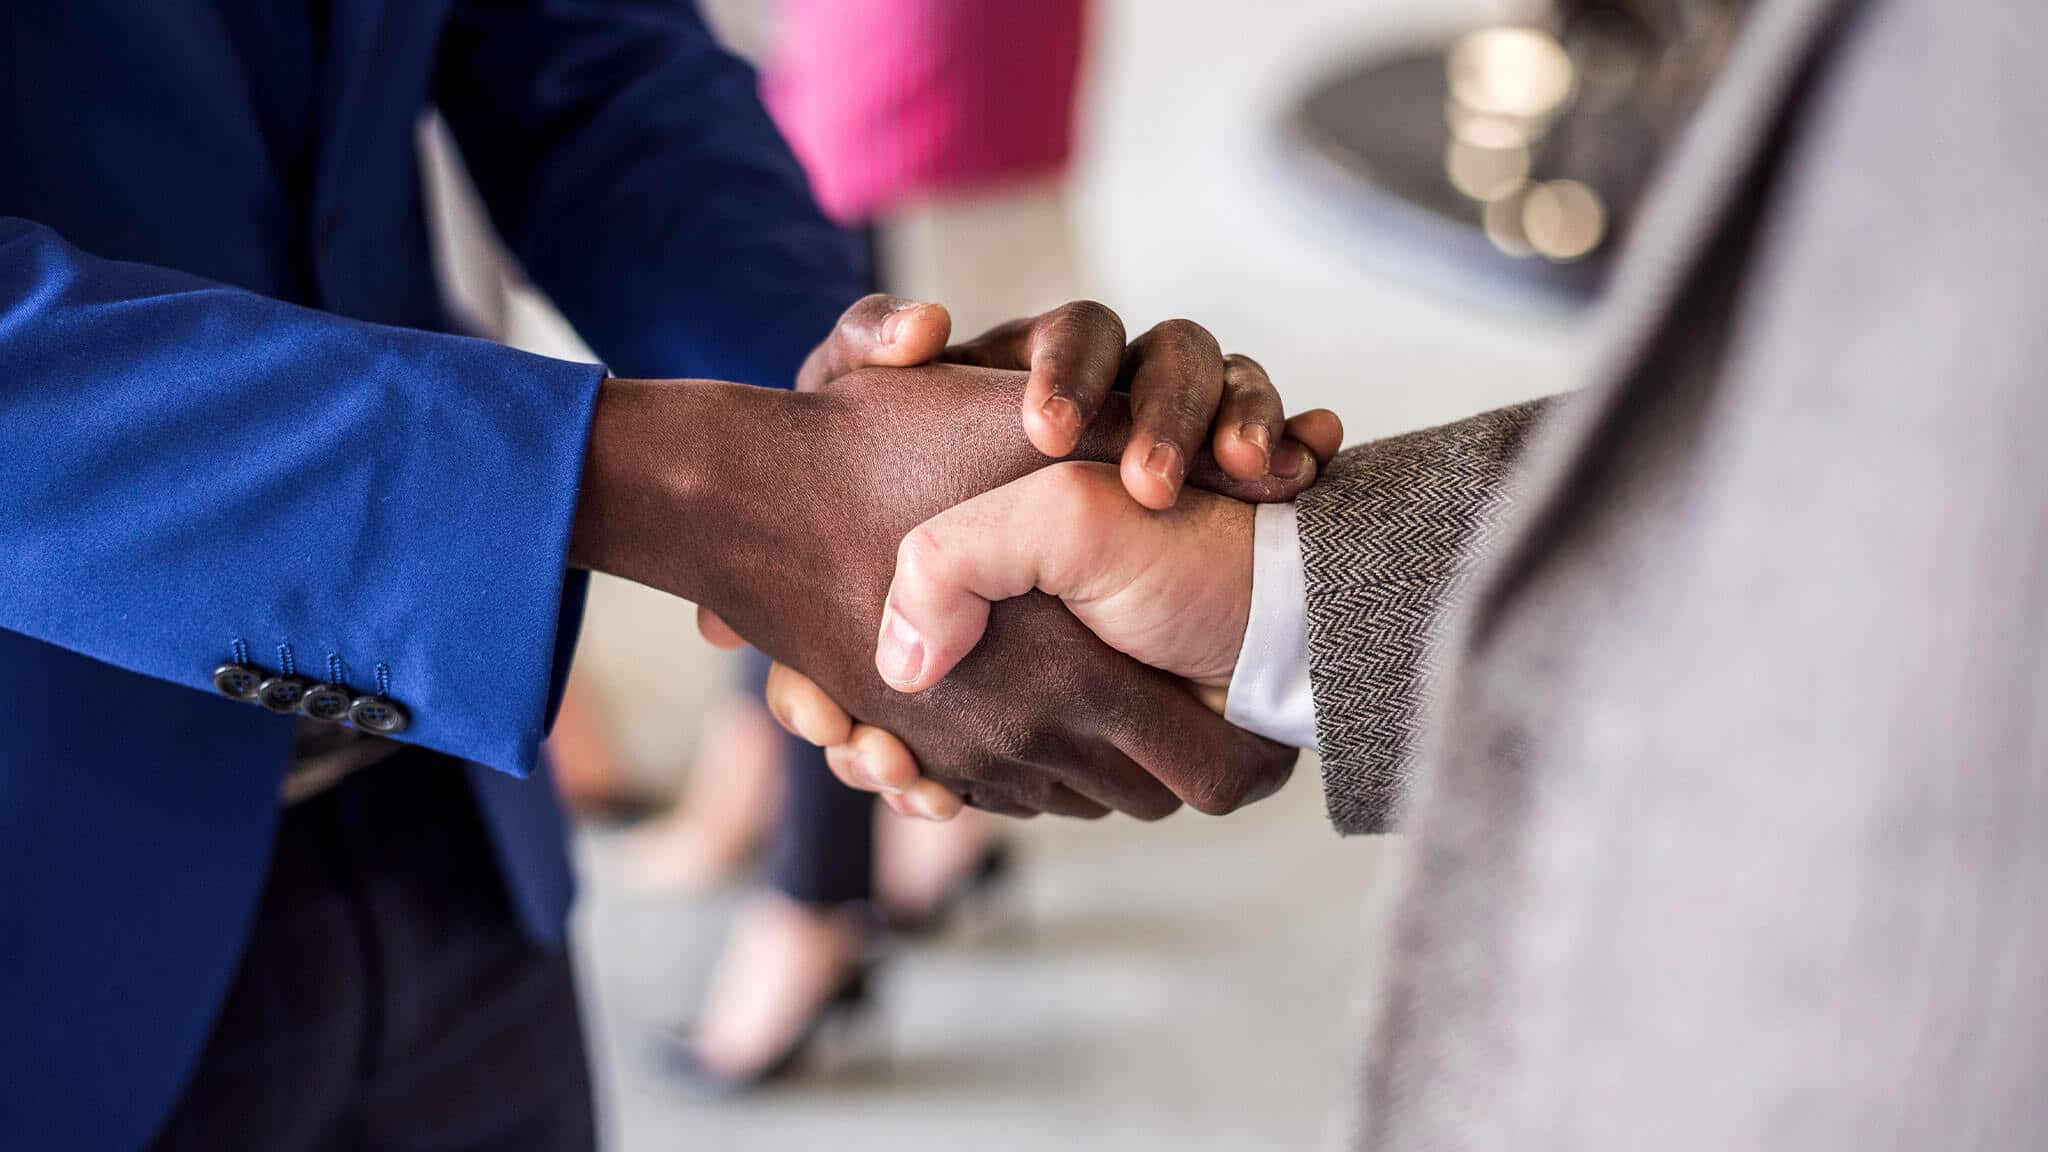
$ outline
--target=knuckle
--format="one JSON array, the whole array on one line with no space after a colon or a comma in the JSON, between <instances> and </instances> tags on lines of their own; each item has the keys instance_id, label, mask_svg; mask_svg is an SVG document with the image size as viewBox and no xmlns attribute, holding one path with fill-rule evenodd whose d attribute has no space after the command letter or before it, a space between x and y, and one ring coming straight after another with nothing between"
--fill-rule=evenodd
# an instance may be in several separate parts
<instances>
[{"instance_id":1,"label":"knuckle","mask_svg":"<svg viewBox=\"0 0 2048 1152\"><path fill-rule=\"evenodd\" d=\"M880 294L870 294L855 302L842 313L835 332L843 342L856 343L870 339L875 333L878 322L889 309L889 298Z\"/></svg>"},{"instance_id":2,"label":"knuckle","mask_svg":"<svg viewBox=\"0 0 2048 1152\"><path fill-rule=\"evenodd\" d=\"M1214 816L1226 815L1244 806L1250 799L1254 791L1251 779L1247 774L1218 769L1213 769L1199 774L1190 782L1185 799L1189 806L1202 813Z\"/></svg>"},{"instance_id":3,"label":"knuckle","mask_svg":"<svg viewBox=\"0 0 2048 1152\"><path fill-rule=\"evenodd\" d=\"M1040 810L1031 806L1028 802L993 792L975 794L974 807L994 815L1017 819L1030 819L1040 815Z\"/></svg>"},{"instance_id":4,"label":"knuckle","mask_svg":"<svg viewBox=\"0 0 2048 1152\"><path fill-rule=\"evenodd\" d=\"M1251 357L1238 353L1229 353L1224 356L1226 373L1248 384L1270 385L1270 375L1262 365Z\"/></svg>"},{"instance_id":5,"label":"knuckle","mask_svg":"<svg viewBox=\"0 0 2048 1152\"><path fill-rule=\"evenodd\" d=\"M1205 393L1190 388L1186 382L1182 380L1169 395L1151 397L1144 405L1138 420L1141 429L1155 438L1164 438L1190 444L1206 430L1215 414L1216 406Z\"/></svg>"},{"instance_id":6,"label":"knuckle","mask_svg":"<svg viewBox=\"0 0 2048 1152\"><path fill-rule=\"evenodd\" d=\"M1065 333L1083 334L1100 331L1112 332L1118 345L1122 343L1124 329L1120 316L1107 306L1097 301L1084 299L1067 303L1056 308L1047 317L1051 327Z\"/></svg>"},{"instance_id":7,"label":"knuckle","mask_svg":"<svg viewBox=\"0 0 2048 1152\"><path fill-rule=\"evenodd\" d=\"M1180 799L1170 793L1164 793L1163 798L1148 797L1135 803L1127 810L1127 814L1140 821L1150 823L1162 820L1178 811L1184 805Z\"/></svg>"},{"instance_id":8,"label":"knuckle","mask_svg":"<svg viewBox=\"0 0 2048 1152\"><path fill-rule=\"evenodd\" d=\"M1103 485L1102 478L1104 466L1075 461L1065 461L1048 466L1040 472L1047 510L1056 518L1070 522L1093 523L1095 515L1101 510Z\"/></svg>"},{"instance_id":9,"label":"knuckle","mask_svg":"<svg viewBox=\"0 0 2048 1152\"><path fill-rule=\"evenodd\" d=\"M928 522L914 528L900 540L897 552L897 577L914 583L929 583L940 579L944 567L946 548L940 533Z\"/></svg>"},{"instance_id":10,"label":"knuckle","mask_svg":"<svg viewBox=\"0 0 2048 1152\"><path fill-rule=\"evenodd\" d=\"M1183 318L1173 318L1160 323L1153 330L1158 340L1180 346L1213 359L1220 358L1220 346L1211 332L1196 322Z\"/></svg>"},{"instance_id":11,"label":"knuckle","mask_svg":"<svg viewBox=\"0 0 2048 1152\"><path fill-rule=\"evenodd\" d=\"M1184 388L1176 392L1169 406L1172 426L1185 432L1198 433L1206 430L1215 412L1215 406L1210 395L1205 393Z\"/></svg>"}]
</instances>

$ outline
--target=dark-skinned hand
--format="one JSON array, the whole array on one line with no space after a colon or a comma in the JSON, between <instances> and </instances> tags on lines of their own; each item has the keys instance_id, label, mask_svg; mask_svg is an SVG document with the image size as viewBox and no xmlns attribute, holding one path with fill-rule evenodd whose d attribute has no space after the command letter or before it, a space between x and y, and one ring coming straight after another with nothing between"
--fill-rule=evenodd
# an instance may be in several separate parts
<instances>
[{"instance_id":1,"label":"dark-skinned hand","mask_svg":"<svg viewBox=\"0 0 2048 1152\"><path fill-rule=\"evenodd\" d=\"M806 672L855 714L902 736L931 776L983 808L1016 813L1165 815L1185 799L1208 811L1225 811L1271 791L1284 779L1294 754L1222 723L1173 679L1108 650L1052 600L1027 598L1001 606L976 654L932 690L912 698L890 691L874 672L870 650L900 536L930 514L1046 464L1036 440L1068 437L1064 403L1094 415L1077 445L1082 458L1125 462L1124 476L1171 502L1184 468L1145 469L1162 442L1193 460L1192 480L1247 499L1287 499L1313 476L1313 463L1286 446L1272 456L1300 465L1285 480L1265 473L1259 435L1240 435L1240 426L1277 428L1278 406L1269 386L1230 386L1233 372L1200 329L1163 325L1122 356L1120 322L1107 341L1102 310L1076 306L953 349L961 358L1028 363L1030 375L954 367L833 373L864 360L926 356L946 338L944 310L870 301L858 306L806 368L802 395L705 382L608 381L600 403L574 548L579 562L696 599L770 654ZM1189 434L1187 413L1221 406L1230 424L1212 439L1249 479L1217 467L1207 424ZM1131 382L1134 403L1110 391L1119 376ZM1106 348L1120 351L1112 375Z\"/></svg>"}]
</instances>

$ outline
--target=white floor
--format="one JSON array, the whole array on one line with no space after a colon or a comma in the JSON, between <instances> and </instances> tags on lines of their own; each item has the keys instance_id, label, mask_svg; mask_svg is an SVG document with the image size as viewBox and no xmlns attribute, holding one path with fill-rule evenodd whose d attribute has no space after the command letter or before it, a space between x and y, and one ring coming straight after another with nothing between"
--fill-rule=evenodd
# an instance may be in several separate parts
<instances>
[{"instance_id":1,"label":"white floor","mask_svg":"<svg viewBox=\"0 0 2048 1152\"><path fill-rule=\"evenodd\" d=\"M1313 764L1306 764L1283 795L1230 821L1183 815L1157 826L1036 822L1018 826L1024 861L1015 910L897 954L885 967L876 1040L819 1074L751 1099L708 1102L694 1099L659 1069L659 1030L689 1016L732 901L731 894L692 899L632 895L619 881L615 834L586 833L582 855L588 885L578 930L610 1146L628 1152L674 1149L963 1149L1174 1150L1313 1149L1341 1144L1365 967L1398 860L1397 842L1338 839L1324 822Z\"/></svg>"}]
</instances>

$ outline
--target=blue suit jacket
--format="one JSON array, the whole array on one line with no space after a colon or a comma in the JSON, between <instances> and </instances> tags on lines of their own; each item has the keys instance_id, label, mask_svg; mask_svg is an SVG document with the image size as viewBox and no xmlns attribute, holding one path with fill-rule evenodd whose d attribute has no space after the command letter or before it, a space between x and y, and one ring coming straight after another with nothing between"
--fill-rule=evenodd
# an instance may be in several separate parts
<instances>
[{"instance_id":1,"label":"blue suit jacket","mask_svg":"<svg viewBox=\"0 0 2048 1152\"><path fill-rule=\"evenodd\" d=\"M757 104L752 73L716 47L685 0L330 0L302 92L255 82L264 53L309 51L235 36L212 0L0 0L0 702L0 1144L21 1148L126 1147L145 1140L175 1100L235 966L267 866L291 724L210 691L209 676L239 638L262 665L287 643L303 668L338 657L357 688L382 664L414 720L403 738L469 761L515 902L538 935L559 933L569 892L560 816L545 780L527 782L575 634L582 585L564 565L598 371L451 335L429 263L414 132L430 104L446 114L499 228L525 267L619 375L716 377L782 385L861 284L851 247L814 209L799 171ZM310 173L284 170L278 139L309 140Z\"/></svg>"}]
</instances>

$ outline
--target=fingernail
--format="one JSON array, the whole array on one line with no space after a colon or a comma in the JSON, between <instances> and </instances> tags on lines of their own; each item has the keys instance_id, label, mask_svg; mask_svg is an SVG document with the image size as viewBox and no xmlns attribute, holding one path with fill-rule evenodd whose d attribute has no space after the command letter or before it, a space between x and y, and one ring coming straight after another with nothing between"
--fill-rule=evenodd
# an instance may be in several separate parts
<instances>
[{"instance_id":1,"label":"fingernail","mask_svg":"<svg viewBox=\"0 0 2048 1152\"><path fill-rule=\"evenodd\" d=\"M841 746L825 750L829 762L833 762L833 767L844 775L865 783L869 788L887 795L901 795L905 790L886 786L871 772L864 757L851 747Z\"/></svg>"},{"instance_id":2,"label":"fingernail","mask_svg":"<svg viewBox=\"0 0 2048 1152\"><path fill-rule=\"evenodd\" d=\"M1270 469L1273 475L1286 479L1297 478L1304 474L1312 462L1307 450L1292 440L1284 442L1272 453Z\"/></svg>"},{"instance_id":3,"label":"fingernail","mask_svg":"<svg viewBox=\"0 0 2048 1152\"><path fill-rule=\"evenodd\" d=\"M885 317L880 330L882 339L885 344L893 345L897 343L909 315L915 311L918 305L910 304L899 308Z\"/></svg>"},{"instance_id":4,"label":"fingernail","mask_svg":"<svg viewBox=\"0 0 2048 1152\"><path fill-rule=\"evenodd\" d=\"M914 682L921 671L924 660L924 647L919 633L893 607L887 610L881 638L878 647L877 665L884 678L892 684L900 685Z\"/></svg>"},{"instance_id":5,"label":"fingernail","mask_svg":"<svg viewBox=\"0 0 2048 1152\"><path fill-rule=\"evenodd\" d=\"M1169 441L1160 441L1154 445L1145 458L1144 470L1158 477L1171 488L1177 488L1183 476L1184 468L1178 447Z\"/></svg>"},{"instance_id":6,"label":"fingernail","mask_svg":"<svg viewBox=\"0 0 2048 1152\"><path fill-rule=\"evenodd\" d=\"M1256 448L1261 453L1262 463L1269 466L1271 461L1270 440L1270 433L1266 426L1256 423L1248 422L1240 426L1238 433L1240 439Z\"/></svg>"},{"instance_id":7,"label":"fingernail","mask_svg":"<svg viewBox=\"0 0 2048 1152\"><path fill-rule=\"evenodd\" d=\"M1071 399L1063 395L1053 395L1041 404L1041 413L1051 425L1058 430L1078 436L1082 425L1081 414L1077 404Z\"/></svg>"},{"instance_id":8,"label":"fingernail","mask_svg":"<svg viewBox=\"0 0 2048 1152\"><path fill-rule=\"evenodd\" d=\"M889 786L882 782L869 768L867 761L857 753L851 755L850 772L864 780L877 792L887 795L904 795L905 789Z\"/></svg>"},{"instance_id":9,"label":"fingernail","mask_svg":"<svg viewBox=\"0 0 2048 1152\"><path fill-rule=\"evenodd\" d=\"M906 801L919 817L929 821L941 822L948 818L939 812L936 801L924 793L911 793L906 797Z\"/></svg>"}]
</instances>

